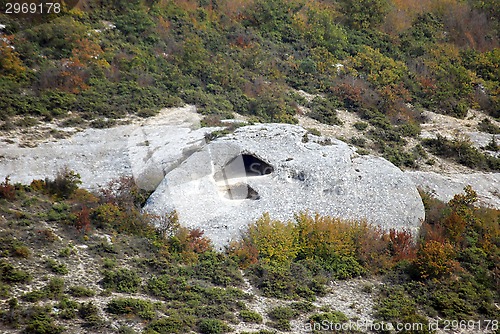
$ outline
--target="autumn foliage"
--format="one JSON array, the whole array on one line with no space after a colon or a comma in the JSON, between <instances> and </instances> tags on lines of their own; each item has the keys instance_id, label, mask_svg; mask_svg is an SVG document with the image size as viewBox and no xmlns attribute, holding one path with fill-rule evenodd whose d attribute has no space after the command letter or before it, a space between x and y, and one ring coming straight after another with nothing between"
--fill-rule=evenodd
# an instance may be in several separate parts
<instances>
[{"instance_id":1,"label":"autumn foliage","mask_svg":"<svg viewBox=\"0 0 500 334\"><path fill-rule=\"evenodd\" d=\"M471 252L482 252L493 263L497 263L498 256L500 249L500 211L498 210L484 208L480 209L475 206L478 198L476 193L471 186L465 186L463 194L457 194L447 203L443 203L424 195L424 203L426 207L427 217L421 229L421 240L415 263L418 272L421 278L437 278L450 275L459 270L463 270L458 261L460 257ZM497 268L498 271L498 264L494 264Z\"/></svg>"},{"instance_id":2,"label":"autumn foliage","mask_svg":"<svg viewBox=\"0 0 500 334\"><path fill-rule=\"evenodd\" d=\"M242 267L246 267L258 263L275 267L288 268L293 262L302 261L309 263L315 263L338 278L347 278L357 276L367 272L380 272L392 267L396 262L405 259L413 259L416 253L414 238L411 234L405 231L397 231L393 230L386 232L363 221L347 221L317 214L313 216L303 212L296 215L294 221L284 222L270 219L269 214L264 214L259 220L251 225L241 241L232 243L228 252L239 260Z\"/></svg>"}]
</instances>

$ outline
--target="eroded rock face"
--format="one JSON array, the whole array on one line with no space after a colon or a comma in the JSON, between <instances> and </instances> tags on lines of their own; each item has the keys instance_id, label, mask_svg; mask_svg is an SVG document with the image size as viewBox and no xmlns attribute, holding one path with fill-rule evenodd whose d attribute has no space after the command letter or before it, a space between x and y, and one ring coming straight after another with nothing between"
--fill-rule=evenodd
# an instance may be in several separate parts
<instances>
[{"instance_id":1,"label":"eroded rock face","mask_svg":"<svg viewBox=\"0 0 500 334\"><path fill-rule=\"evenodd\" d=\"M432 172L412 171L406 171L405 174L409 176L417 186L430 193L437 198L443 201L448 202L453 198L455 194L463 193L466 186L469 185L477 192L479 204L496 209L500 209L500 173L492 173L478 172L467 174L452 173L447 175L443 175Z\"/></svg>"},{"instance_id":2,"label":"eroded rock face","mask_svg":"<svg viewBox=\"0 0 500 334\"><path fill-rule=\"evenodd\" d=\"M44 143L32 148L19 147L16 143L0 145L0 180L9 175L12 182L30 183L34 179L42 179L55 176L58 171L67 167L80 174L85 188L96 190L121 176L133 177L141 188L153 191L168 172L191 154L205 145L205 133L210 132L210 128L199 128L200 116L193 105L180 108L164 109L156 116L138 123L106 129L87 129L69 138L53 142Z\"/></svg>"},{"instance_id":3,"label":"eroded rock face","mask_svg":"<svg viewBox=\"0 0 500 334\"><path fill-rule=\"evenodd\" d=\"M302 127L282 124L266 124L240 128L233 134L210 143L200 151L193 154L178 167L170 171L145 205L145 211L160 215L177 209L181 223L186 226L203 229L218 247L226 245L230 239L239 237L241 231L245 229L248 223L256 220L265 212L269 212L272 219L290 220L296 212L307 210L321 214L351 219L365 219L386 229L393 228L416 231L424 217L424 207L414 184L403 172L386 160L378 157L357 155L346 143L333 139L324 139L309 134Z\"/></svg>"}]
</instances>

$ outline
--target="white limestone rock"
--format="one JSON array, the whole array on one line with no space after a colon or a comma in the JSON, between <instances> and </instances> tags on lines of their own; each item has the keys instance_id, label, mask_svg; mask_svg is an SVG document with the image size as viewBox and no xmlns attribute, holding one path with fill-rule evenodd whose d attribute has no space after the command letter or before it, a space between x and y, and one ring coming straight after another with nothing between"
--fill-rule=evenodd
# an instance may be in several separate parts
<instances>
[{"instance_id":1,"label":"white limestone rock","mask_svg":"<svg viewBox=\"0 0 500 334\"><path fill-rule=\"evenodd\" d=\"M182 225L202 229L218 248L226 245L230 239L237 238L248 223L256 220L265 212L269 212L272 219L290 220L296 212L305 211L349 219L365 219L384 228L406 229L415 232L424 218L424 207L415 185L402 171L384 159L366 155L359 155L344 142L334 139L326 139L309 134L302 127L282 124L265 124L239 128L232 135L212 141L200 151L193 154L179 166L170 171L147 202L144 211L160 215L176 209Z\"/></svg>"},{"instance_id":2,"label":"white limestone rock","mask_svg":"<svg viewBox=\"0 0 500 334\"><path fill-rule=\"evenodd\" d=\"M500 173L495 173L477 172L469 174L452 173L445 175L432 172L414 171L406 171L405 174L409 176L417 186L430 193L437 198L443 201L447 202L453 198L455 194L463 193L465 186L470 185L477 192L479 204L496 209L500 209Z\"/></svg>"},{"instance_id":3,"label":"white limestone rock","mask_svg":"<svg viewBox=\"0 0 500 334\"><path fill-rule=\"evenodd\" d=\"M137 123L105 129L87 129L66 139L41 144L32 148L20 147L16 144L0 144L0 181L9 176L12 182L30 183L34 179L42 179L55 176L60 169L68 168L80 174L85 188L95 190L106 185L110 181L124 175L134 177L140 187L149 190L154 190L163 179L166 173L176 166L188 156L205 145L205 133L212 131L211 128L199 128L200 118L193 105L180 108L171 108L162 110L159 115Z\"/></svg>"}]
</instances>

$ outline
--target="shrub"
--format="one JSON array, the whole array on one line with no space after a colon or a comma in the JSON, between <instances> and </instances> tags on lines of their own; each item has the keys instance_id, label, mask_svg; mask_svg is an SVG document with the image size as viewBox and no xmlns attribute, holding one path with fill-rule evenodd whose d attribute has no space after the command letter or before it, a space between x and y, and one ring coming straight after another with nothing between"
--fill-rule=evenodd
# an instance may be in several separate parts
<instances>
[{"instance_id":1,"label":"shrub","mask_svg":"<svg viewBox=\"0 0 500 334\"><path fill-rule=\"evenodd\" d=\"M399 231L394 229L390 229L389 234L389 248L392 257L394 261L407 260L414 260L416 253L416 246L414 240L414 238L410 232L406 231Z\"/></svg>"},{"instance_id":2,"label":"shrub","mask_svg":"<svg viewBox=\"0 0 500 334\"><path fill-rule=\"evenodd\" d=\"M59 299L63 295L64 287L64 280L58 277L54 277L48 282L46 286L38 290L34 290L22 296L23 299L29 302L35 302L46 299Z\"/></svg>"},{"instance_id":3,"label":"shrub","mask_svg":"<svg viewBox=\"0 0 500 334\"><path fill-rule=\"evenodd\" d=\"M294 318L298 315L297 311L288 306L277 306L279 307L275 307L270 310L269 309L268 315L271 319L276 320L290 320Z\"/></svg>"},{"instance_id":4,"label":"shrub","mask_svg":"<svg viewBox=\"0 0 500 334\"><path fill-rule=\"evenodd\" d=\"M123 176L109 182L106 187L100 190L100 196L105 203L110 203L125 209L129 209L132 207L139 208L143 206L149 196L148 192L139 188L133 177L127 177Z\"/></svg>"},{"instance_id":5,"label":"shrub","mask_svg":"<svg viewBox=\"0 0 500 334\"><path fill-rule=\"evenodd\" d=\"M291 261L295 258L299 250L299 246L295 240L297 237L297 232L292 222L288 222L284 223L279 221L272 221L266 212L256 223L250 225L248 231L248 236L257 249L258 249L260 261L279 267L289 265Z\"/></svg>"},{"instance_id":6,"label":"shrub","mask_svg":"<svg viewBox=\"0 0 500 334\"><path fill-rule=\"evenodd\" d=\"M492 123L489 119L485 118L478 124L479 130L485 132L492 134L500 134L500 127Z\"/></svg>"},{"instance_id":7,"label":"shrub","mask_svg":"<svg viewBox=\"0 0 500 334\"><path fill-rule=\"evenodd\" d=\"M420 276L425 279L430 278L438 278L450 274L457 268L458 264L454 259L455 255L455 251L452 245L447 242L440 242L431 240L424 243L417 252L417 258L415 263Z\"/></svg>"},{"instance_id":8,"label":"shrub","mask_svg":"<svg viewBox=\"0 0 500 334\"><path fill-rule=\"evenodd\" d=\"M298 282L289 270L285 270L266 265L261 265L259 264L250 268L250 272L253 277L254 284L261 291L264 296L284 299L297 298L298 296L298 288L306 285L307 288L306 282Z\"/></svg>"},{"instance_id":9,"label":"shrub","mask_svg":"<svg viewBox=\"0 0 500 334\"><path fill-rule=\"evenodd\" d=\"M201 334L220 334L225 333L231 331L231 328L222 321L217 319L202 319L198 324L198 328Z\"/></svg>"},{"instance_id":10,"label":"shrub","mask_svg":"<svg viewBox=\"0 0 500 334\"><path fill-rule=\"evenodd\" d=\"M175 316L170 316L168 317L164 317L153 321L147 326L147 330L155 331L153 333L167 334L187 333L189 327L188 327L185 322L181 317Z\"/></svg>"},{"instance_id":11,"label":"shrub","mask_svg":"<svg viewBox=\"0 0 500 334\"><path fill-rule=\"evenodd\" d=\"M36 302L44 299L47 298L47 295L45 291L43 290L34 290L32 291L27 293L21 296L23 297L20 297L24 300L28 302Z\"/></svg>"},{"instance_id":12,"label":"shrub","mask_svg":"<svg viewBox=\"0 0 500 334\"><path fill-rule=\"evenodd\" d=\"M44 289L45 289L49 298L56 299L60 298L62 296L64 289L64 285L65 283L63 279L58 277L53 277L48 283Z\"/></svg>"},{"instance_id":13,"label":"shrub","mask_svg":"<svg viewBox=\"0 0 500 334\"><path fill-rule=\"evenodd\" d=\"M108 313L117 314L133 314L139 316L140 318L150 320L154 318L155 314L154 309L154 305L150 302L145 300L130 298L120 298L118 299L114 299L109 302L106 309Z\"/></svg>"},{"instance_id":14,"label":"shrub","mask_svg":"<svg viewBox=\"0 0 500 334\"><path fill-rule=\"evenodd\" d=\"M15 268L12 264L2 259L0 261L0 280L6 283L25 283L30 281L31 277L28 273L22 270Z\"/></svg>"},{"instance_id":15,"label":"shrub","mask_svg":"<svg viewBox=\"0 0 500 334\"><path fill-rule=\"evenodd\" d=\"M263 319L261 315L259 313L248 310L242 310L241 312L240 310L239 316L244 322L255 323L261 323Z\"/></svg>"},{"instance_id":16,"label":"shrub","mask_svg":"<svg viewBox=\"0 0 500 334\"><path fill-rule=\"evenodd\" d=\"M446 158L450 158L465 166L478 169L495 171L500 170L500 158L495 157L483 154L476 149L469 141L457 140L450 140L438 134L435 139L431 138L422 140L424 145L430 148L431 152L435 154Z\"/></svg>"},{"instance_id":17,"label":"shrub","mask_svg":"<svg viewBox=\"0 0 500 334\"><path fill-rule=\"evenodd\" d=\"M299 302L294 302L290 304L290 307L296 311L302 313L310 312L314 310L316 307L310 302L303 301Z\"/></svg>"},{"instance_id":18,"label":"shrub","mask_svg":"<svg viewBox=\"0 0 500 334\"><path fill-rule=\"evenodd\" d=\"M30 334L57 334L63 332L64 328L55 324L53 319L55 318L50 314L49 308L35 308L34 312L31 316L25 329L25 333Z\"/></svg>"},{"instance_id":19,"label":"shrub","mask_svg":"<svg viewBox=\"0 0 500 334\"><path fill-rule=\"evenodd\" d=\"M69 257L71 255L76 253L76 252L75 248L71 245L68 245L68 246L60 250L58 256L61 257Z\"/></svg>"},{"instance_id":20,"label":"shrub","mask_svg":"<svg viewBox=\"0 0 500 334\"><path fill-rule=\"evenodd\" d=\"M0 256L5 257L11 256L24 258L28 258L31 253L30 249L26 246L20 241L14 238L10 237L0 237Z\"/></svg>"},{"instance_id":21,"label":"shrub","mask_svg":"<svg viewBox=\"0 0 500 334\"><path fill-rule=\"evenodd\" d=\"M488 150L495 152L496 152L500 151L500 145L498 145L496 138L496 136L492 136L492 138L490 142L485 146L484 145L483 149Z\"/></svg>"},{"instance_id":22,"label":"shrub","mask_svg":"<svg viewBox=\"0 0 500 334\"><path fill-rule=\"evenodd\" d=\"M329 100L319 97L315 97L308 105L311 111L308 116L322 123L332 125L341 125L341 120L337 117L336 108L340 107L340 103L338 101L330 99Z\"/></svg>"},{"instance_id":23,"label":"shrub","mask_svg":"<svg viewBox=\"0 0 500 334\"><path fill-rule=\"evenodd\" d=\"M285 331L287 332L291 331L292 328L291 327L290 321L285 319L279 319L281 320L277 320L267 323L268 326L275 328L281 331Z\"/></svg>"},{"instance_id":24,"label":"shrub","mask_svg":"<svg viewBox=\"0 0 500 334\"><path fill-rule=\"evenodd\" d=\"M308 321L312 324L317 323L323 323L324 321L335 324L336 323L340 323L348 321L349 319L345 314L339 311L331 311L333 312L319 313L315 314L309 317Z\"/></svg>"},{"instance_id":25,"label":"shrub","mask_svg":"<svg viewBox=\"0 0 500 334\"><path fill-rule=\"evenodd\" d=\"M10 292L10 286L1 282L0 283L0 297L3 298L7 298L9 296Z\"/></svg>"},{"instance_id":26,"label":"shrub","mask_svg":"<svg viewBox=\"0 0 500 334\"><path fill-rule=\"evenodd\" d=\"M113 289L117 292L133 293L137 292L139 287L141 283L141 279L135 271L130 270L123 268L121 268L115 271L105 270L103 274L104 277L101 283L104 289Z\"/></svg>"},{"instance_id":27,"label":"shrub","mask_svg":"<svg viewBox=\"0 0 500 334\"><path fill-rule=\"evenodd\" d=\"M408 323L418 323L427 324L428 322L426 318L418 314L415 301L405 293L401 287L397 287L393 288L389 288L381 290L381 294L376 302L375 309L376 310L375 317L384 321ZM424 326L424 330L417 333L430 333L427 330L428 326Z\"/></svg>"},{"instance_id":28,"label":"shrub","mask_svg":"<svg viewBox=\"0 0 500 334\"><path fill-rule=\"evenodd\" d=\"M368 124L364 122L355 122L353 125L353 127L360 131L364 131L368 126Z\"/></svg>"},{"instance_id":29,"label":"shrub","mask_svg":"<svg viewBox=\"0 0 500 334\"><path fill-rule=\"evenodd\" d=\"M49 269L50 268L52 272L60 275L64 275L68 274L69 271L67 267L64 263L59 263L56 261L52 259L48 259L46 262Z\"/></svg>"},{"instance_id":30,"label":"shrub","mask_svg":"<svg viewBox=\"0 0 500 334\"><path fill-rule=\"evenodd\" d=\"M92 297L95 295L95 291L92 290L83 286L71 286L69 290L69 294L75 297Z\"/></svg>"},{"instance_id":31,"label":"shrub","mask_svg":"<svg viewBox=\"0 0 500 334\"><path fill-rule=\"evenodd\" d=\"M76 301L70 300L65 297L57 304L57 308L59 309L59 316L63 319L72 319L76 317L78 311L79 305Z\"/></svg>"},{"instance_id":32,"label":"shrub","mask_svg":"<svg viewBox=\"0 0 500 334\"><path fill-rule=\"evenodd\" d=\"M10 201L14 200L16 197L16 193L15 186L11 184L10 185L10 180L9 176L6 176L4 181L0 184L0 199L3 198Z\"/></svg>"},{"instance_id":33,"label":"shrub","mask_svg":"<svg viewBox=\"0 0 500 334\"><path fill-rule=\"evenodd\" d=\"M86 303L82 303L79 308L79 315L82 319L86 321L87 323L86 325L90 327L99 327L103 322L99 315L99 310L97 306L92 302L88 302Z\"/></svg>"},{"instance_id":34,"label":"shrub","mask_svg":"<svg viewBox=\"0 0 500 334\"><path fill-rule=\"evenodd\" d=\"M49 194L56 196L57 198L66 199L70 197L78 188L78 186L82 183L80 179L80 175L66 168L58 172L54 180L46 179L45 182L45 187Z\"/></svg>"},{"instance_id":35,"label":"shrub","mask_svg":"<svg viewBox=\"0 0 500 334\"><path fill-rule=\"evenodd\" d=\"M238 268L237 263L226 257L213 251L207 251L198 256L198 263L193 267L194 273L194 277L210 281L216 285L222 286L237 285L243 282L241 274Z\"/></svg>"}]
</instances>

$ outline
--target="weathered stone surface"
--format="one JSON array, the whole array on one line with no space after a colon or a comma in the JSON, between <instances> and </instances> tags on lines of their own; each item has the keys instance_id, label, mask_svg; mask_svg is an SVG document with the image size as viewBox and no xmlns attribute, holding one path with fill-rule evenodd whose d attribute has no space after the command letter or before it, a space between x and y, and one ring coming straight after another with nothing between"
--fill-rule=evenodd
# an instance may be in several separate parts
<instances>
[{"instance_id":1,"label":"weathered stone surface","mask_svg":"<svg viewBox=\"0 0 500 334\"><path fill-rule=\"evenodd\" d=\"M138 123L106 129L87 129L67 139L42 144L33 148L23 148L15 144L1 144L0 149L0 179L10 176L13 182L29 183L34 179L49 177L56 175L58 171L66 167L80 173L85 188L96 189L121 176L133 176L142 188L152 190L161 182L168 171L176 166L194 151L205 145L204 133L212 131L208 128L199 129L199 117L193 105L180 108L165 109L157 116Z\"/></svg>"},{"instance_id":2,"label":"weathered stone surface","mask_svg":"<svg viewBox=\"0 0 500 334\"><path fill-rule=\"evenodd\" d=\"M327 140L308 134L302 127L282 124L265 124L240 128L233 134L210 143L200 151L193 154L178 167L170 171L147 202L145 211L161 215L172 210L177 210L182 224L186 226L200 228L219 246L226 245L231 238L238 237L247 224L259 218L263 212L269 212L272 219L291 219L295 213L305 210L348 219L365 219L384 228L406 229L415 231L424 217L424 208L415 185L402 171L384 159L371 156L361 156L345 143L334 139Z\"/></svg>"},{"instance_id":3,"label":"weathered stone surface","mask_svg":"<svg viewBox=\"0 0 500 334\"><path fill-rule=\"evenodd\" d=\"M470 185L478 194L479 203L483 205L498 209L500 208L500 173L490 173L478 172L470 174L464 174L456 173L445 175L438 174L433 172L407 171L406 173L414 182L418 186L434 195L435 197L444 201L448 201L452 199L455 194L462 193L465 186Z\"/></svg>"}]
</instances>

